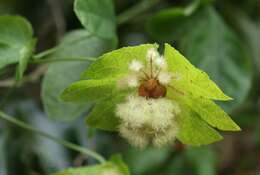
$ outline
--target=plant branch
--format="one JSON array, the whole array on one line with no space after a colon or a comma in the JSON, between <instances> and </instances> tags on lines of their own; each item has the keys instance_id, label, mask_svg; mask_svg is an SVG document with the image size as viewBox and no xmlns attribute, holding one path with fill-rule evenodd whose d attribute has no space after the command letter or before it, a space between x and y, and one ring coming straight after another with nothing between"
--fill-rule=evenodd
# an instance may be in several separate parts
<instances>
[{"instance_id":1,"label":"plant branch","mask_svg":"<svg viewBox=\"0 0 260 175\"><path fill-rule=\"evenodd\" d=\"M33 82L38 80L40 76L41 77L44 74L47 69L47 66L45 65L41 65L43 66L40 66L30 74L26 76L22 79L20 84L28 82ZM13 87L16 83L16 82L15 78L11 78L1 81L0 82L0 87Z\"/></svg>"},{"instance_id":2,"label":"plant branch","mask_svg":"<svg viewBox=\"0 0 260 175\"><path fill-rule=\"evenodd\" d=\"M70 142L55 137L36 128L26 123L8 115L2 111L0 109L0 117L5 120L22 128L33 132L45 137L51 140L68 148L81 153L89 156L92 157L101 163L103 163L106 161L104 157L103 157L99 154L91 150L80 146Z\"/></svg>"},{"instance_id":3,"label":"plant branch","mask_svg":"<svg viewBox=\"0 0 260 175\"><path fill-rule=\"evenodd\" d=\"M39 53L33 56L33 59L39 59L47 56L51 54L57 50L58 46L54 47Z\"/></svg>"},{"instance_id":4,"label":"plant branch","mask_svg":"<svg viewBox=\"0 0 260 175\"><path fill-rule=\"evenodd\" d=\"M95 58L87 57L71 57L67 58L57 58L53 59L55 58L45 59L38 59L32 60L29 62L35 64L42 63L46 63L57 62L61 62L66 61L64 62L71 61L93 61L97 60Z\"/></svg>"},{"instance_id":5,"label":"plant branch","mask_svg":"<svg viewBox=\"0 0 260 175\"><path fill-rule=\"evenodd\" d=\"M35 64L40 64L56 62L79 61L93 61L97 60L95 58L87 57L71 57L69 58L46 59L39 59L31 60L30 63ZM44 74L47 69L47 65L43 65L39 67L36 70L30 74L26 76L22 79L20 84L22 84L28 82L33 82L37 80ZM12 87L15 85L16 81L14 78L9 78L11 79L5 79L7 80L0 81L0 87Z\"/></svg>"},{"instance_id":6,"label":"plant branch","mask_svg":"<svg viewBox=\"0 0 260 175\"><path fill-rule=\"evenodd\" d=\"M159 3L162 0L144 0L140 2L124 12L122 14L118 15L117 20L118 25L120 25L127 22L133 18L137 17L138 15L142 13Z\"/></svg>"}]
</instances>

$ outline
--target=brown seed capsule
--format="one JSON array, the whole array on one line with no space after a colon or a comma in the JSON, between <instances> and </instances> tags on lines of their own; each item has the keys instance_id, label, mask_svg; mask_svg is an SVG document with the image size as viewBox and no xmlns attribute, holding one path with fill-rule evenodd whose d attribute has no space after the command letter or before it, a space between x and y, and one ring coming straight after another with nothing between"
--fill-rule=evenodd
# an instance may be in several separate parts
<instances>
[{"instance_id":1,"label":"brown seed capsule","mask_svg":"<svg viewBox=\"0 0 260 175\"><path fill-rule=\"evenodd\" d=\"M157 80L154 79L151 79L147 80L147 81L143 83L146 89L146 90L150 91L154 90L159 83Z\"/></svg>"},{"instance_id":2,"label":"brown seed capsule","mask_svg":"<svg viewBox=\"0 0 260 175\"><path fill-rule=\"evenodd\" d=\"M139 95L140 96L145 97L149 97L149 91L147 90L146 89L144 84L141 84L138 91Z\"/></svg>"},{"instance_id":3,"label":"brown seed capsule","mask_svg":"<svg viewBox=\"0 0 260 175\"><path fill-rule=\"evenodd\" d=\"M152 98L156 98L165 97L166 95L166 89L163 85L160 85L156 86L156 87L152 92L151 96Z\"/></svg>"},{"instance_id":4,"label":"brown seed capsule","mask_svg":"<svg viewBox=\"0 0 260 175\"><path fill-rule=\"evenodd\" d=\"M156 98L165 97L166 93L166 91L167 91L165 86L161 85L158 80L154 79L150 79L146 81L141 84L138 91L139 95L140 96L148 98Z\"/></svg>"}]
</instances>

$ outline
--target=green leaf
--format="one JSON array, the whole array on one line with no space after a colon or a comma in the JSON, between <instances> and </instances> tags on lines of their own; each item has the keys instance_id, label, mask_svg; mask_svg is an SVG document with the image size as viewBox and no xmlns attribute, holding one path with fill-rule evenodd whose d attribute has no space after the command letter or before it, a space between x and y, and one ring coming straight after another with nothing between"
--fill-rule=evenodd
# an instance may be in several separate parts
<instances>
[{"instance_id":1,"label":"green leaf","mask_svg":"<svg viewBox=\"0 0 260 175\"><path fill-rule=\"evenodd\" d=\"M68 62L58 62L50 64L44 78L42 85L42 97L45 110L50 118L58 120L71 120L77 117L89 109L89 105L86 103L72 103L62 102L59 98L60 93L70 84L75 81L79 80L81 72L86 69L90 62L76 61L70 61ZM92 35L88 32L84 30L76 30L66 35L62 41L55 53L48 58L53 59L81 57L95 57L115 47L115 43L111 40L104 40L96 37Z\"/></svg>"},{"instance_id":2,"label":"green leaf","mask_svg":"<svg viewBox=\"0 0 260 175\"><path fill-rule=\"evenodd\" d=\"M8 132L6 131L1 131L0 129L0 174L3 175L7 175L8 171L7 173L7 162L6 149L7 143L6 145Z\"/></svg>"},{"instance_id":3,"label":"green leaf","mask_svg":"<svg viewBox=\"0 0 260 175\"><path fill-rule=\"evenodd\" d=\"M183 23L184 20L195 12L198 8L202 2L200 1L202 0L193 0L192 2L185 7L174 7L162 10L156 13L150 18L147 21L146 28L148 32L151 36L157 40L162 40L166 42L167 41L169 42L173 40L173 38L177 38L183 33L183 29L179 30L180 28L178 27L179 23Z\"/></svg>"},{"instance_id":4,"label":"green leaf","mask_svg":"<svg viewBox=\"0 0 260 175\"><path fill-rule=\"evenodd\" d=\"M243 39L243 44L247 45L249 50L249 53L252 58L252 60L254 69L253 87L250 91L250 96L251 96L253 100L257 100L260 95L259 86L260 88L260 61L259 57L260 53L259 44L260 46L260 39L259 41L260 35L260 20L254 20L243 10L244 11L232 7L231 9L233 9L226 14L230 17L228 19L231 21L235 28L239 29L241 33L241 37L239 37Z\"/></svg>"},{"instance_id":5,"label":"green leaf","mask_svg":"<svg viewBox=\"0 0 260 175\"><path fill-rule=\"evenodd\" d=\"M216 175L217 169L217 157L216 153L212 148L208 146L203 146L205 147L189 148L187 149L185 153L186 158L194 168L196 174L199 175Z\"/></svg>"},{"instance_id":6,"label":"green leaf","mask_svg":"<svg viewBox=\"0 0 260 175\"><path fill-rule=\"evenodd\" d=\"M87 70L83 73L82 78L102 79L107 78L118 78L124 76L124 75L129 73L129 68L128 68L130 63L133 59L137 59L140 61L144 61L146 58L147 50L151 48L158 48L158 44L143 44L143 45L127 47L122 48L105 54L99 58L99 59L89 66Z\"/></svg>"},{"instance_id":7,"label":"green leaf","mask_svg":"<svg viewBox=\"0 0 260 175\"><path fill-rule=\"evenodd\" d=\"M168 66L169 71L171 71L181 76L180 77L179 79L172 82L173 86L182 91L188 95L196 97L201 97L210 99L221 100L230 100L231 98L225 95L218 87L208 76L206 73L198 69L194 66L181 54L175 49L168 44L165 44L165 51L164 55L166 60L167 60Z\"/></svg>"},{"instance_id":8,"label":"green leaf","mask_svg":"<svg viewBox=\"0 0 260 175\"><path fill-rule=\"evenodd\" d=\"M114 10L113 1L111 0L94 0L96 1L90 0L75 0L74 9L77 16L82 24L90 33L105 39L115 38L116 36L116 18Z\"/></svg>"},{"instance_id":9,"label":"green leaf","mask_svg":"<svg viewBox=\"0 0 260 175\"><path fill-rule=\"evenodd\" d=\"M60 96L62 100L67 101L96 101L100 99L104 98L112 94L116 86L115 81L115 79L101 79L95 80L92 79L88 80L83 80L73 83L64 90Z\"/></svg>"},{"instance_id":10,"label":"green leaf","mask_svg":"<svg viewBox=\"0 0 260 175\"><path fill-rule=\"evenodd\" d=\"M131 147L127 149L126 148L127 152L123 155L125 156L125 160L129 167L133 175L145 175L152 174L152 172L154 172L159 168L164 165L169 155L171 154L172 148L160 148L162 149L154 148L150 147L143 150L132 148L134 147Z\"/></svg>"},{"instance_id":11,"label":"green leaf","mask_svg":"<svg viewBox=\"0 0 260 175\"><path fill-rule=\"evenodd\" d=\"M25 46L21 51L20 54L21 54L21 58L19 59L19 63L17 69L17 73L16 78L17 80L21 80L26 69L28 64L29 60L33 54L35 48L36 42L38 40L34 39L31 39Z\"/></svg>"},{"instance_id":12,"label":"green leaf","mask_svg":"<svg viewBox=\"0 0 260 175\"><path fill-rule=\"evenodd\" d=\"M19 77L21 77L26 67L28 60L31 56L33 52L35 44L33 40L33 33L32 28L30 24L27 20L22 17L18 16L10 16L4 15L6 16L0 16L0 69L6 66L7 65L19 62L20 66Z\"/></svg>"},{"instance_id":13,"label":"green leaf","mask_svg":"<svg viewBox=\"0 0 260 175\"><path fill-rule=\"evenodd\" d=\"M247 96L251 86L251 82L252 74L250 64L250 60L240 42L238 37L234 33L224 22L214 8L209 7L203 9L189 20L189 26L185 26L189 29L185 35L183 35L180 45L181 49L194 65L196 65L208 73L213 80L229 95L233 97L234 101L225 104L225 109L229 111L241 104ZM195 25L197 27L191 27Z\"/></svg>"},{"instance_id":14,"label":"green leaf","mask_svg":"<svg viewBox=\"0 0 260 175\"><path fill-rule=\"evenodd\" d=\"M121 93L114 96L110 94L111 96L106 99L96 103L94 107L90 113L87 117L87 119L86 121L89 126L97 128L111 131L115 131L119 128L118 127L119 122L118 117L115 116L116 106L117 104L122 102L125 99L126 93Z\"/></svg>"},{"instance_id":15,"label":"green leaf","mask_svg":"<svg viewBox=\"0 0 260 175\"><path fill-rule=\"evenodd\" d=\"M122 157L120 154L116 154L116 155L111 156L110 161L114 164L115 164L122 174L123 175L130 175L130 173L127 165L123 162Z\"/></svg>"},{"instance_id":16,"label":"green leaf","mask_svg":"<svg viewBox=\"0 0 260 175\"><path fill-rule=\"evenodd\" d=\"M188 107L182 104L181 113L178 118L178 122L180 126L180 130L178 135L177 136L177 137L182 143L196 146L208 144L218 141L222 139L222 136L216 131L205 123L198 115L198 114L193 111Z\"/></svg>"},{"instance_id":17,"label":"green leaf","mask_svg":"<svg viewBox=\"0 0 260 175\"><path fill-rule=\"evenodd\" d=\"M64 171L52 174L50 175L130 175L128 168L122 160L120 156L114 156L107 162L102 164L89 166L80 168L71 168Z\"/></svg>"},{"instance_id":18,"label":"green leaf","mask_svg":"<svg viewBox=\"0 0 260 175\"><path fill-rule=\"evenodd\" d=\"M206 99L202 98L194 98L188 99L190 98L185 98L185 100L186 104L190 106L199 116L209 124L212 126L217 128L218 129L226 131L240 131L240 127L231 119L225 111L224 111L217 105L211 100Z\"/></svg>"}]
</instances>

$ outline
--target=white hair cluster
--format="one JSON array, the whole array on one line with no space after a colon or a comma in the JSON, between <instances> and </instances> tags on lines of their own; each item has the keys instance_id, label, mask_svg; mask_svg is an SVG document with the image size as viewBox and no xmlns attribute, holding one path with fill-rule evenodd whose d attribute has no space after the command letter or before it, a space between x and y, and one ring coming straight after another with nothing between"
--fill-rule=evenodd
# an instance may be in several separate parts
<instances>
[{"instance_id":1,"label":"white hair cluster","mask_svg":"<svg viewBox=\"0 0 260 175\"><path fill-rule=\"evenodd\" d=\"M166 69L167 68L167 64L164 57L162 56L157 57L154 61L155 61L155 65L160 68L162 69Z\"/></svg>"},{"instance_id":2,"label":"white hair cluster","mask_svg":"<svg viewBox=\"0 0 260 175\"><path fill-rule=\"evenodd\" d=\"M168 85L171 81L175 77L168 72L167 69L167 63L164 57L160 55L156 49L152 48L147 51L146 58L147 58L146 62L148 63L144 64L140 61L136 59L132 60L129 64L129 70L130 70L129 74L118 81L118 87L122 88L126 88L130 87L131 88L136 87L140 84L140 80L141 80L148 77L150 78L154 78L158 79L159 82L164 85Z\"/></svg>"},{"instance_id":3,"label":"white hair cluster","mask_svg":"<svg viewBox=\"0 0 260 175\"><path fill-rule=\"evenodd\" d=\"M167 94L167 88L172 79L176 79L178 77L174 74L170 74L167 70L167 63L164 57L160 55L155 48L152 48L147 51L146 58L146 62L142 63L142 62L134 59L129 64L129 74L118 81L118 86L121 88L138 88L138 95L132 95L127 98L125 102L117 105L116 112L117 117L120 119L119 131L122 137L126 138L132 145L139 147L144 147L151 143L155 146L159 147L173 142L174 141L179 128L175 117L180 113L180 109L177 103L171 100L167 99L166 92Z\"/></svg>"},{"instance_id":4,"label":"white hair cluster","mask_svg":"<svg viewBox=\"0 0 260 175\"><path fill-rule=\"evenodd\" d=\"M167 72L162 72L158 75L158 79L161 84L165 85L169 84L172 78L172 75Z\"/></svg>"},{"instance_id":5,"label":"white hair cluster","mask_svg":"<svg viewBox=\"0 0 260 175\"><path fill-rule=\"evenodd\" d=\"M129 66L129 69L135 72L136 72L140 71L143 67L143 65L140 61L136 60L132 60L132 61Z\"/></svg>"},{"instance_id":6,"label":"white hair cluster","mask_svg":"<svg viewBox=\"0 0 260 175\"><path fill-rule=\"evenodd\" d=\"M148 50L147 53L147 59L148 61L157 59L160 55L159 55L158 51L154 48L152 48Z\"/></svg>"},{"instance_id":7,"label":"white hair cluster","mask_svg":"<svg viewBox=\"0 0 260 175\"><path fill-rule=\"evenodd\" d=\"M180 109L177 103L171 100L165 98L153 99L148 99L143 97L137 96L129 96L126 102L118 105L116 111L116 115L120 118L121 122L119 129L120 134L129 141L132 145L139 147L146 147L151 141L154 145L159 147L172 142L174 140L178 130L178 125L176 122L176 115L180 114Z\"/></svg>"}]
</instances>

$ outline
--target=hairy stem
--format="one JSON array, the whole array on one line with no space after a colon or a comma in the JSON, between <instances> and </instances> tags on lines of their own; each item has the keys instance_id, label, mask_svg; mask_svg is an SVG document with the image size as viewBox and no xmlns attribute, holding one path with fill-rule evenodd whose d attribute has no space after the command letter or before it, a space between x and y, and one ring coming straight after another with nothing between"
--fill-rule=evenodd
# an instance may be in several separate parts
<instances>
[{"instance_id":1,"label":"hairy stem","mask_svg":"<svg viewBox=\"0 0 260 175\"><path fill-rule=\"evenodd\" d=\"M0 118L1 118L24 129L31 131L47 138L72 150L77 151L81 153L89 156L92 157L101 163L103 163L106 161L104 157L93 151L75 144L55 137L36 128L26 123L8 115L2 111L0 109Z\"/></svg>"}]
</instances>

